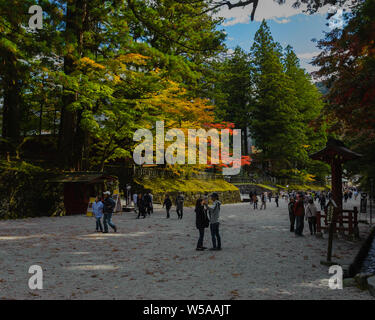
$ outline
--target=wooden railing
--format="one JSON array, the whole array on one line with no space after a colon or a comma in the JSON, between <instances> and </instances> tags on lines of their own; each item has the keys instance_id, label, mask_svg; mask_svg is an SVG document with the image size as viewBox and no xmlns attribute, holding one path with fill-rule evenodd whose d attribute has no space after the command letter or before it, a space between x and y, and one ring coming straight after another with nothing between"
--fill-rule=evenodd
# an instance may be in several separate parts
<instances>
[{"instance_id":1,"label":"wooden railing","mask_svg":"<svg viewBox=\"0 0 375 320\"><path fill-rule=\"evenodd\" d=\"M355 206L353 210L349 210L345 209L341 211L336 220L334 227L334 232L338 231L343 233L347 231L349 236L357 233L358 225L358 210ZM317 233L321 233L323 229L328 229L329 227L326 214L322 214L319 210L317 213ZM324 225L322 225L322 220L323 218Z\"/></svg>"}]
</instances>

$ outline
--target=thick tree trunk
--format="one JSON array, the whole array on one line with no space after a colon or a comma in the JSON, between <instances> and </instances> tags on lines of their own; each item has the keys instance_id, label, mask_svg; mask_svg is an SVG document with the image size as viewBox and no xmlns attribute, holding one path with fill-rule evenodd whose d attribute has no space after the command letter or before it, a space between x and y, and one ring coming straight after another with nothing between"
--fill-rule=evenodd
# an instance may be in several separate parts
<instances>
[{"instance_id":1,"label":"thick tree trunk","mask_svg":"<svg viewBox=\"0 0 375 320\"><path fill-rule=\"evenodd\" d=\"M59 134L59 150L62 167L67 169L82 170L82 162L85 139L85 134L81 128L81 118L82 110L70 110L69 105L77 100L77 94L66 94L63 99L63 106L61 112L61 120ZM75 61L83 56L83 37L85 24L87 16L87 0L77 0L68 2L66 21L66 43L77 43L76 49L72 52L68 52L64 57L64 70L65 74L69 75L73 73L75 69Z\"/></svg>"},{"instance_id":2,"label":"thick tree trunk","mask_svg":"<svg viewBox=\"0 0 375 320\"><path fill-rule=\"evenodd\" d=\"M6 70L5 75L3 80L4 84L3 89L3 109L2 132L2 137L7 138L13 141L18 141L20 134L20 108L21 102L22 80L16 69L16 58L12 54L8 54L4 62Z\"/></svg>"},{"instance_id":3,"label":"thick tree trunk","mask_svg":"<svg viewBox=\"0 0 375 320\"><path fill-rule=\"evenodd\" d=\"M5 138L9 138L10 140L17 141L20 136L20 106L21 100L20 96L21 86L19 80L15 80L15 83L9 87L5 88L4 93L3 109L3 113L2 136Z\"/></svg>"}]
</instances>

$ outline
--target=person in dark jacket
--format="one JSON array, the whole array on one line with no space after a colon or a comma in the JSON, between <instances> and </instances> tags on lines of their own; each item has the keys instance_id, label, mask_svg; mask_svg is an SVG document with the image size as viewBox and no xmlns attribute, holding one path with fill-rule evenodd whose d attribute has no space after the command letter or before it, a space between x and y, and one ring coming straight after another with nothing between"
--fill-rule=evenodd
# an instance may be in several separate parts
<instances>
[{"instance_id":1,"label":"person in dark jacket","mask_svg":"<svg viewBox=\"0 0 375 320\"><path fill-rule=\"evenodd\" d=\"M182 192L181 194L180 192L176 199L176 210L178 217L178 219L182 219L183 215L184 199Z\"/></svg>"},{"instance_id":2,"label":"person in dark jacket","mask_svg":"<svg viewBox=\"0 0 375 320\"><path fill-rule=\"evenodd\" d=\"M170 218L170 210L172 206L172 202L169 196L170 195L166 195L163 205L163 209L165 205L167 215L166 219Z\"/></svg>"},{"instance_id":3,"label":"person in dark jacket","mask_svg":"<svg viewBox=\"0 0 375 320\"><path fill-rule=\"evenodd\" d=\"M199 237L196 250L201 251L205 250L206 248L207 247L203 247L204 233L204 229L208 227L209 226L209 222L203 202L204 202L202 198L201 198L197 200L195 208L196 216L196 227L199 231Z\"/></svg>"},{"instance_id":4,"label":"person in dark jacket","mask_svg":"<svg viewBox=\"0 0 375 320\"><path fill-rule=\"evenodd\" d=\"M319 200L321 208L321 211L324 211L326 203L326 198L324 193L323 192L320 196Z\"/></svg>"},{"instance_id":5,"label":"person in dark jacket","mask_svg":"<svg viewBox=\"0 0 375 320\"><path fill-rule=\"evenodd\" d=\"M145 208L147 214L150 215L152 211L152 198L149 192L148 192L146 193L145 193L143 197Z\"/></svg>"},{"instance_id":6,"label":"person in dark jacket","mask_svg":"<svg viewBox=\"0 0 375 320\"><path fill-rule=\"evenodd\" d=\"M295 199L292 197L290 197L288 205L289 216L290 224L290 232L294 232L295 228L295 220L294 211Z\"/></svg>"},{"instance_id":7,"label":"person in dark jacket","mask_svg":"<svg viewBox=\"0 0 375 320\"><path fill-rule=\"evenodd\" d=\"M275 202L277 207L279 207L279 193L276 193L275 198Z\"/></svg>"},{"instance_id":8,"label":"person in dark jacket","mask_svg":"<svg viewBox=\"0 0 375 320\"><path fill-rule=\"evenodd\" d=\"M296 236L303 236L304 222L305 210L304 203L304 199L302 195L300 194L298 197L296 202L294 206L294 214L296 218L296 225L295 232Z\"/></svg>"},{"instance_id":9,"label":"person in dark jacket","mask_svg":"<svg viewBox=\"0 0 375 320\"><path fill-rule=\"evenodd\" d=\"M110 197L110 193L111 192L107 191L103 193L104 197L103 204L103 212L104 216L103 221L104 229L103 233L108 233L108 225L116 232L117 232L117 228L112 222L112 215L116 204L114 200Z\"/></svg>"},{"instance_id":10,"label":"person in dark jacket","mask_svg":"<svg viewBox=\"0 0 375 320\"><path fill-rule=\"evenodd\" d=\"M142 215L144 219L146 216L146 208L145 204L144 199L141 193L138 195L137 202L138 210L138 214L137 219L141 218L140 217L140 215Z\"/></svg>"}]
</instances>

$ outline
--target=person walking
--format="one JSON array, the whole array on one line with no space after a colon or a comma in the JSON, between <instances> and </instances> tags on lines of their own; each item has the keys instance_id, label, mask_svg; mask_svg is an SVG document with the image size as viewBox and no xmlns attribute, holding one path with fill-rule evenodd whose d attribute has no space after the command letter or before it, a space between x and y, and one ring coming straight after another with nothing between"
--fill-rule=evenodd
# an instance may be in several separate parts
<instances>
[{"instance_id":1,"label":"person walking","mask_svg":"<svg viewBox=\"0 0 375 320\"><path fill-rule=\"evenodd\" d=\"M312 199L310 199L305 211L306 211L306 219L308 222L311 235L316 234L316 225L317 225L316 221L317 209Z\"/></svg>"},{"instance_id":2,"label":"person walking","mask_svg":"<svg viewBox=\"0 0 375 320\"><path fill-rule=\"evenodd\" d=\"M263 207L265 211L266 207L266 196L265 192L261 194L261 205L260 209L261 211Z\"/></svg>"},{"instance_id":3,"label":"person walking","mask_svg":"<svg viewBox=\"0 0 375 320\"><path fill-rule=\"evenodd\" d=\"M299 194L296 202L294 205L294 214L296 218L296 225L295 232L296 236L303 236L304 222L305 211L304 204L304 199L302 195L303 194Z\"/></svg>"},{"instance_id":4,"label":"person walking","mask_svg":"<svg viewBox=\"0 0 375 320\"><path fill-rule=\"evenodd\" d=\"M208 219L206 211L204 207L204 200L201 198L199 198L196 203L195 209L196 215L196 227L199 231L199 238L197 244L196 250L198 251L202 251L206 249L207 248L203 246L205 227L206 229L209 225L209 219Z\"/></svg>"},{"instance_id":5,"label":"person walking","mask_svg":"<svg viewBox=\"0 0 375 320\"><path fill-rule=\"evenodd\" d=\"M170 210L172 206L172 201L170 199L169 195L167 194L163 203L163 209L165 206L167 215L166 217L167 219L170 218Z\"/></svg>"},{"instance_id":6,"label":"person walking","mask_svg":"<svg viewBox=\"0 0 375 320\"><path fill-rule=\"evenodd\" d=\"M100 199L99 196L96 196L95 201L92 205L93 213L96 220L96 232L103 232L103 228L102 226L101 219L103 215L103 203Z\"/></svg>"},{"instance_id":7,"label":"person walking","mask_svg":"<svg viewBox=\"0 0 375 320\"><path fill-rule=\"evenodd\" d=\"M295 218L294 211L295 199L292 197L289 198L288 209L289 213L290 227L290 232L294 232L295 228Z\"/></svg>"},{"instance_id":8,"label":"person walking","mask_svg":"<svg viewBox=\"0 0 375 320\"><path fill-rule=\"evenodd\" d=\"M275 198L276 207L279 207L279 195L280 194L276 193Z\"/></svg>"},{"instance_id":9,"label":"person walking","mask_svg":"<svg viewBox=\"0 0 375 320\"><path fill-rule=\"evenodd\" d=\"M143 218L147 217L146 216L146 208L144 200L142 194L138 194L137 202L138 210L138 214L137 219L139 219L142 214Z\"/></svg>"},{"instance_id":10,"label":"person walking","mask_svg":"<svg viewBox=\"0 0 375 320\"><path fill-rule=\"evenodd\" d=\"M176 210L178 217L178 219L182 219L183 215L184 198L182 193L179 193L179 194L176 199Z\"/></svg>"},{"instance_id":11,"label":"person walking","mask_svg":"<svg viewBox=\"0 0 375 320\"><path fill-rule=\"evenodd\" d=\"M268 192L269 203L270 201L271 203L272 197L272 192Z\"/></svg>"},{"instance_id":12,"label":"person walking","mask_svg":"<svg viewBox=\"0 0 375 320\"><path fill-rule=\"evenodd\" d=\"M137 197L138 197L137 193L135 193L133 194L133 198L134 210L136 214L137 212Z\"/></svg>"},{"instance_id":13,"label":"person walking","mask_svg":"<svg viewBox=\"0 0 375 320\"><path fill-rule=\"evenodd\" d=\"M220 250L222 249L221 238L219 232L219 224L220 226L219 219L221 202L219 201L219 197L217 193L212 193L211 198L213 202L213 206L209 206L207 202L205 202L205 206L209 213L210 217L209 216L210 222L210 228L212 240L213 247L209 250L213 250L215 251Z\"/></svg>"},{"instance_id":14,"label":"person walking","mask_svg":"<svg viewBox=\"0 0 375 320\"><path fill-rule=\"evenodd\" d=\"M321 211L324 211L326 204L326 197L324 193L322 193L319 200L321 208Z\"/></svg>"},{"instance_id":15,"label":"person walking","mask_svg":"<svg viewBox=\"0 0 375 320\"><path fill-rule=\"evenodd\" d=\"M151 201L151 205L150 209L152 214L153 214L153 195L150 190L149 194Z\"/></svg>"},{"instance_id":16,"label":"person walking","mask_svg":"<svg viewBox=\"0 0 375 320\"><path fill-rule=\"evenodd\" d=\"M254 192L253 197L253 206L254 210L257 209L258 209L258 198L256 194Z\"/></svg>"},{"instance_id":17,"label":"person walking","mask_svg":"<svg viewBox=\"0 0 375 320\"><path fill-rule=\"evenodd\" d=\"M152 204L152 199L149 192L146 192L143 197L144 204L146 212L150 217Z\"/></svg>"},{"instance_id":18,"label":"person walking","mask_svg":"<svg viewBox=\"0 0 375 320\"><path fill-rule=\"evenodd\" d=\"M113 232L117 232L117 226L113 224L112 219L113 211L115 207L116 203L115 202L110 196L110 193L111 192L107 191L103 193L104 197L103 204L103 212L104 216L103 221L104 229L103 233L108 233L108 225L115 231Z\"/></svg>"},{"instance_id":19,"label":"person walking","mask_svg":"<svg viewBox=\"0 0 375 320\"><path fill-rule=\"evenodd\" d=\"M249 193L249 197L250 205L253 201L253 193L251 190Z\"/></svg>"}]
</instances>

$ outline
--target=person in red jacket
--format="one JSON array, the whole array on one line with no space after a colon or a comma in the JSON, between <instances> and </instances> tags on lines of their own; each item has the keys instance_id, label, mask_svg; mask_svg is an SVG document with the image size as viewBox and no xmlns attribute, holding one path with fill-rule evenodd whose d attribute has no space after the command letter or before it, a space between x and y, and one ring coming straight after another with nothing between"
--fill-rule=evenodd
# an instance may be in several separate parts
<instances>
[{"instance_id":1,"label":"person in red jacket","mask_svg":"<svg viewBox=\"0 0 375 320\"><path fill-rule=\"evenodd\" d=\"M297 200L294 205L294 213L296 220L295 236L303 236L304 222L305 211L304 204L304 200L302 194L300 194L297 196Z\"/></svg>"}]
</instances>

